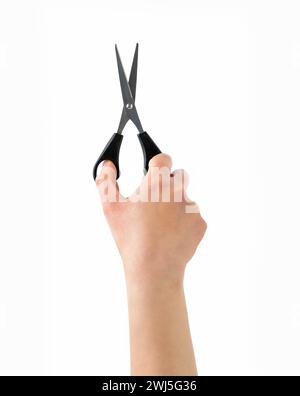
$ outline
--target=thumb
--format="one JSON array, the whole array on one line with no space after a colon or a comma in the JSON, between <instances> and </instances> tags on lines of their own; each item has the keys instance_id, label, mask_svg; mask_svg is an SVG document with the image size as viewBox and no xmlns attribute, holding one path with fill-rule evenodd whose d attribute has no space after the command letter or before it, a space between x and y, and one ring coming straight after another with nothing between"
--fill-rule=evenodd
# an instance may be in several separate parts
<instances>
[{"instance_id":1,"label":"thumb","mask_svg":"<svg viewBox=\"0 0 300 396\"><path fill-rule=\"evenodd\" d=\"M95 181L101 198L102 203L114 202L118 202L122 197L119 191L119 187L116 179L117 175L117 171L115 166L112 161L106 160L100 164L101 170L98 170L98 174Z\"/></svg>"}]
</instances>

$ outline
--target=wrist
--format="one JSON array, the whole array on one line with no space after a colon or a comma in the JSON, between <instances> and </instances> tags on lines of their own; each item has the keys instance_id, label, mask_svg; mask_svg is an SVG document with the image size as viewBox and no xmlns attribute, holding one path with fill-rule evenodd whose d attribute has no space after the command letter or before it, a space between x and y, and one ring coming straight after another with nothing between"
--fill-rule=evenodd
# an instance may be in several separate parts
<instances>
[{"instance_id":1,"label":"wrist","mask_svg":"<svg viewBox=\"0 0 300 396\"><path fill-rule=\"evenodd\" d=\"M146 296L151 297L151 295L162 296L168 294L172 295L181 294L183 290L183 274L177 273L166 273L154 271L143 271L131 270L125 269L125 276L128 295L137 296Z\"/></svg>"},{"instance_id":2,"label":"wrist","mask_svg":"<svg viewBox=\"0 0 300 396\"><path fill-rule=\"evenodd\" d=\"M163 312L170 312L174 309L177 310L178 306L184 304L185 298L184 293L183 282L179 281L173 281L157 280L159 281L148 280L143 282L139 282L135 279L129 278L127 276L126 280L128 304L129 304L129 310L133 310L135 312L134 316L146 313L150 315L154 314L156 312L161 314Z\"/></svg>"}]
</instances>

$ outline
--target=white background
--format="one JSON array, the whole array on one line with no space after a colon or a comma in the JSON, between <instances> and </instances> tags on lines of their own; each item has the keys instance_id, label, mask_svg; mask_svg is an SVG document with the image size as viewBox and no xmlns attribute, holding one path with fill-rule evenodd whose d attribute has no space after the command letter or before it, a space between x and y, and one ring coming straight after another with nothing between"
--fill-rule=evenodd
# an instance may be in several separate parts
<instances>
[{"instance_id":1,"label":"white background","mask_svg":"<svg viewBox=\"0 0 300 396\"><path fill-rule=\"evenodd\" d=\"M162 149L174 156L174 167L184 167L190 173L191 183L189 193L198 202L209 227L206 237L188 268L185 283L192 332L200 375L300 375L300 256L299 230L300 214L299 159L300 129L300 1L166 0L71 0L28 1L0 0L0 145L1 195L0 218L1 235L0 264L0 374L129 375L129 352L126 295L121 263L103 216L91 173L93 164L118 124L122 105L113 44L118 43L125 68L129 70L136 41L141 44L137 93L137 105L143 125ZM142 176L142 156L134 127L128 125L122 147L120 184L123 194L130 194Z\"/></svg>"}]
</instances>

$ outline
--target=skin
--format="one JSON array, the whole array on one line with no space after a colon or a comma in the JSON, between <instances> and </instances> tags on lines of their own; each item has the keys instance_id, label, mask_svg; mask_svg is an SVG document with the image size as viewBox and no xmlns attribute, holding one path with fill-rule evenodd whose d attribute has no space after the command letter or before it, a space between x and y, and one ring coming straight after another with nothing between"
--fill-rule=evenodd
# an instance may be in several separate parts
<instances>
[{"instance_id":1,"label":"skin","mask_svg":"<svg viewBox=\"0 0 300 396\"><path fill-rule=\"evenodd\" d=\"M194 254L205 233L207 226L199 213L186 213L186 207L193 204L186 196L186 187L174 185L175 178L188 176L183 170L177 170L171 173L172 161L167 154L159 154L150 161L149 170L137 192L141 189L148 191L158 190L159 196L158 202L134 202L121 196L116 180L116 171L112 162L105 161L96 180L102 202L103 210L120 253L123 262L127 288L130 332L131 375L197 375L197 371L188 321L183 284L185 267ZM166 183L171 181L171 198L175 190L186 198L181 202L163 202L162 193ZM167 180L160 176L158 185L154 183L156 170L164 168L167 172ZM108 186L114 192L119 202L110 202L107 198Z\"/></svg>"}]
</instances>

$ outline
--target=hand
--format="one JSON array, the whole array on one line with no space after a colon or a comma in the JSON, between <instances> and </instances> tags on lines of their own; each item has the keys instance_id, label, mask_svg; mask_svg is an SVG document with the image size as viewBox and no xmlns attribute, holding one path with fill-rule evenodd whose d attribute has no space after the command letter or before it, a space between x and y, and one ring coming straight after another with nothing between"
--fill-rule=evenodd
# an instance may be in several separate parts
<instances>
[{"instance_id":1,"label":"hand","mask_svg":"<svg viewBox=\"0 0 300 396\"><path fill-rule=\"evenodd\" d=\"M162 279L169 281L180 281L183 277L185 265L192 257L206 230L206 224L198 212L194 213L186 213L192 207L194 211L197 206L186 198L186 186L187 174L182 170L177 170L170 176L172 163L171 158L165 154L159 154L152 159L149 164L149 170L137 191L126 200L120 193L116 180L116 171L112 162L105 160L100 174L96 180L102 200L104 212L121 255L124 265L126 276L136 278L140 281ZM170 202L162 202L163 192L167 192L170 188ZM148 196L150 202L143 202L138 199L138 195L143 193ZM151 192L158 195L158 202L151 202ZM182 202L174 202L174 192L178 198L182 197ZM113 203L108 195L109 188L111 197L118 201ZM158 177L158 172L162 172L163 176Z\"/></svg>"},{"instance_id":2,"label":"hand","mask_svg":"<svg viewBox=\"0 0 300 396\"><path fill-rule=\"evenodd\" d=\"M124 265L127 286L131 353L131 375L197 375L197 370L189 327L183 287L183 277L186 264L193 255L206 230L206 224L200 215L196 205L186 198L186 173L180 169L171 174L171 158L164 154L159 154L150 161L149 169L140 186L132 196L126 199L120 194L116 179L116 170L112 162L105 161L100 174L96 180L102 201L104 212L121 255Z\"/></svg>"}]
</instances>

